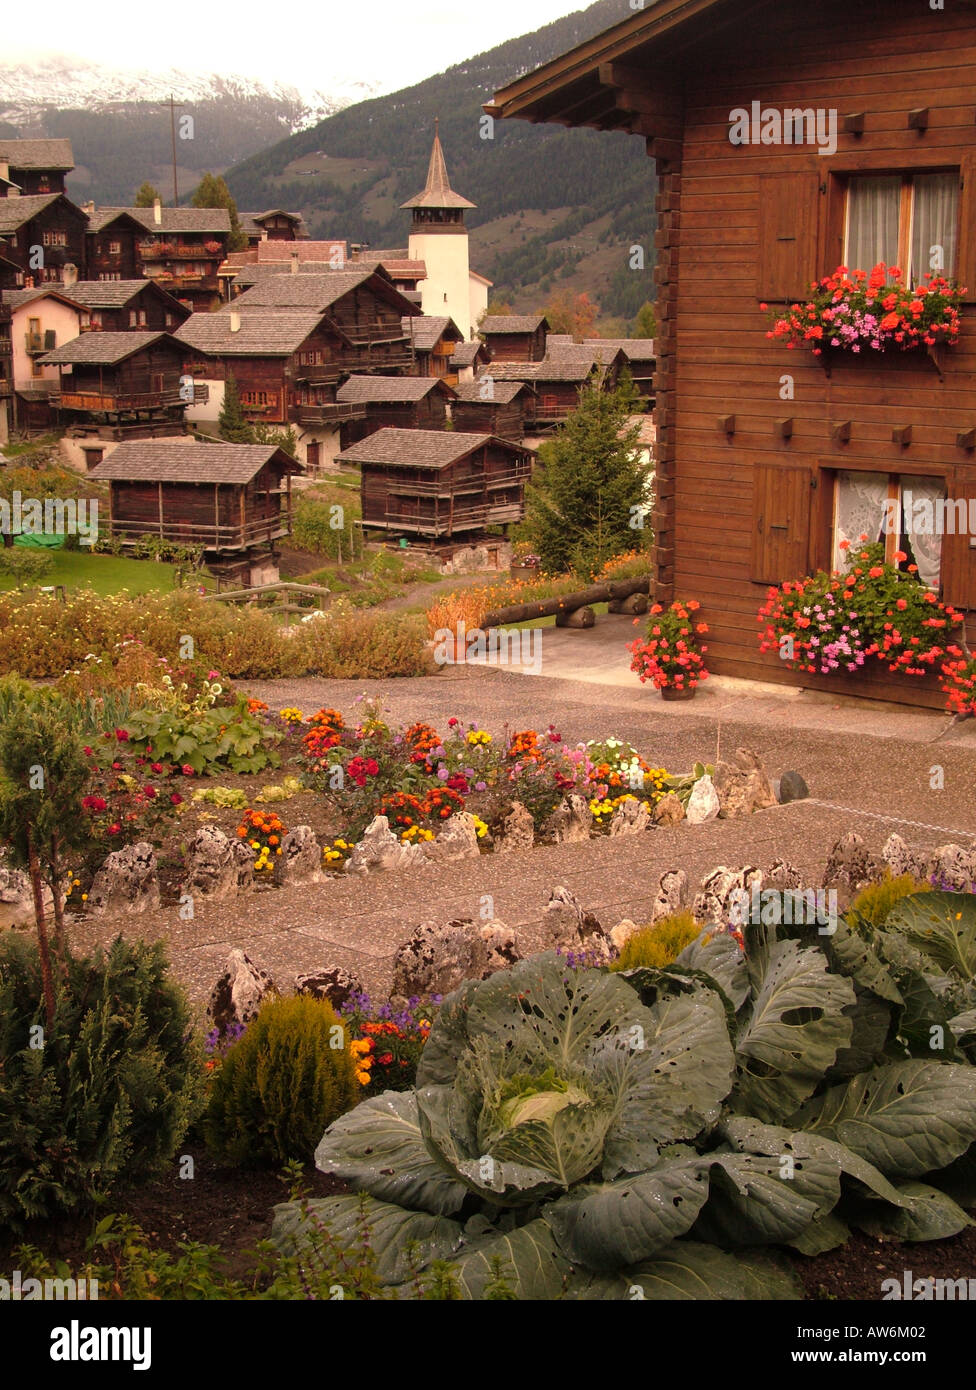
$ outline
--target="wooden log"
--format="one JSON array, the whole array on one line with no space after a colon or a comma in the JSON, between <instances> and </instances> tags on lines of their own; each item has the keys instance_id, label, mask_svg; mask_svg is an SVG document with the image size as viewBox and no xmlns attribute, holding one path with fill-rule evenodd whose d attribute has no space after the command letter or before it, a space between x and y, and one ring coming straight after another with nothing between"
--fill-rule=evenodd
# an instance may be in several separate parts
<instances>
[{"instance_id":1,"label":"wooden log","mask_svg":"<svg viewBox=\"0 0 976 1390\"><path fill-rule=\"evenodd\" d=\"M555 626L575 629L587 629L593 627L595 623L595 614L592 607L587 606L568 612L564 611L556 614Z\"/></svg>"},{"instance_id":2,"label":"wooden log","mask_svg":"<svg viewBox=\"0 0 976 1390\"><path fill-rule=\"evenodd\" d=\"M636 593L622 599L611 599L608 604L608 612L632 615L642 615L648 611L649 604L648 595L641 593Z\"/></svg>"},{"instance_id":3,"label":"wooden log","mask_svg":"<svg viewBox=\"0 0 976 1390\"><path fill-rule=\"evenodd\" d=\"M480 625L483 629L527 621L534 618L557 615L596 603L625 598L632 594L649 592L650 574L620 581L599 583L573 593L491 610L482 616Z\"/></svg>"}]
</instances>

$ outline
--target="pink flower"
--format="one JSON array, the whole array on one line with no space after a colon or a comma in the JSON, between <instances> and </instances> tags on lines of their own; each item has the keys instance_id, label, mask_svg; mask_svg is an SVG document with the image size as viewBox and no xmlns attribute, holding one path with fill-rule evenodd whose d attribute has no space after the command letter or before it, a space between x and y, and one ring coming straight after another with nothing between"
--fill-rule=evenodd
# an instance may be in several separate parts
<instances>
[{"instance_id":1,"label":"pink flower","mask_svg":"<svg viewBox=\"0 0 976 1390\"><path fill-rule=\"evenodd\" d=\"M188 764L184 764L181 770L183 775L189 777L194 775L194 770L192 766Z\"/></svg>"}]
</instances>

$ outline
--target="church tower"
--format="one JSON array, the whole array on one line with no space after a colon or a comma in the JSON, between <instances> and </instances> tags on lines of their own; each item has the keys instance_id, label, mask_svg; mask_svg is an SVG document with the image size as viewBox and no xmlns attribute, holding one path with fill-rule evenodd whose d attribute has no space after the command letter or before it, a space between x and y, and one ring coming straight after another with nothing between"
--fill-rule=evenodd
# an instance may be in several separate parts
<instances>
[{"instance_id":1,"label":"church tower","mask_svg":"<svg viewBox=\"0 0 976 1390\"><path fill-rule=\"evenodd\" d=\"M426 262L426 278L420 282L422 312L426 315L451 317L468 340L473 337L475 316L472 295L477 296L478 277L472 280L469 262L468 232L464 222L464 210L477 206L451 189L436 123L426 184L423 191L400 206L413 212L409 240L409 258Z\"/></svg>"}]
</instances>

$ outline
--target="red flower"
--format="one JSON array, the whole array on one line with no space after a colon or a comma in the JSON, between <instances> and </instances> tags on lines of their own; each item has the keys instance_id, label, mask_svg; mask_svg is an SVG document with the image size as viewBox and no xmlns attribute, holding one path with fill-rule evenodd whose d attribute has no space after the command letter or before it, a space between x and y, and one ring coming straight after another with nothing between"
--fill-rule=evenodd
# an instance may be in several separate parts
<instances>
[{"instance_id":1,"label":"red flower","mask_svg":"<svg viewBox=\"0 0 976 1390\"><path fill-rule=\"evenodd\" d=\"M192 766L188 764L184 764L181 770L183 775L189 777L195 775L194 770Z\"/></svg>"},{"instance_id":2,"label":"red flower","mask_svg":"<svg viewBox=\"0 0 976 1390\"><path fill-rule=\"evenodd\" d=\"M183 800L182 796L174 792L170 794L170 800L173 805L177 805L181 804Z\"/></svg>"}]
</instances>

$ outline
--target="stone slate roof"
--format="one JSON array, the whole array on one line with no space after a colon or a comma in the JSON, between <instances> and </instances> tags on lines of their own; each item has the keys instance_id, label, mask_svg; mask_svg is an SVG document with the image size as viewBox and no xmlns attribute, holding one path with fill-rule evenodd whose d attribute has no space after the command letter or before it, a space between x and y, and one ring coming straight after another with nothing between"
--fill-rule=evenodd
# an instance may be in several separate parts
<instances>
[{"instance_id":1,"label":"stone slate roof","mask_svg":"<svg viewBox=\"0 0 976 1390\"><path fill-rule=\"evenodd\" d=\"M346 294L369 280L372 272L368 270L357 271L346 270L329 272L289 274L272 274L262 277L233 303L248 307L326 309Z\"/></svg>"},{"instance_id":2,"label":"stone slate roof","mask_svg":"<svg viewBox=\"0 0 976 1390\"><path fill-rule=\"evenodd\" d=\"M655 358L655 348L653 339L628 339L624 338L616 339L585 339L583 346L590 347L595 347L602 344L610 347L615 351L622 351L629 360L638 361L649 361Z\"/></svg>"},{"instance_id":3,"label":"stone slate roof","mask_svg":"<svg viewBox=\"0 0 976 1390\"><path fill-rule=\"evenodd\" d=\"M493 372L489 370L485 375L493 379L493 395L486 398L482 393L483 377L478 380L460 383L455 389L458 400L468 403L482 404L488 406L500 404L509 404L521 391L533 389L527 383L515 380L495 380Z\"/></svg>"},{"instance_id":4,"label":"stone slate roof","mask_svg":"<svg viewBox=\"0 0 976 1390\"><path fill-rule=\"evenodd\" d=\"M123 307L133 298L155 282L146 278L130 280L106 281L79 281L64 291L69 297L88 307L94 309ZM154 287L172 299L160 285ZM173 302L179 307L178 303L174 298Z\"/></svg>"},{"instance_id":5,"label":"stone slate roof","mask_svg":"<svg viewBox=\"0 0 976 1390\"><path fill-rule=\"evenodd\" d=\"M38 215L51 204L64 196L58 193L49 194L20 196L0 199L0 232L12 232L18 230L22 225Z\"/></svg>"},{"instance_id":6,"label":"stone slate roof","mask_svg":"<svg viewBox=\"0 0 976 1390\"><path fill-rule=\"evenodd\" d=\"M483 319L479 331L483 334L505 334L534 333L542 323L548 326L544 315L488 315Z\"/></svg>"},{"instance_id":7,"label":"stone slate roof","mask_svg":"<svg viewBox=\"0 0 976 1390\"><path fill-rule=\"evenodd\" d=\"M394 377L355 375L348 378L337 392L336 400L341 403L410 403L422 400L433 390L438 389L453 397L454 391L437 377Z\"/></svg>"},{"instance_id":8,"label":"stone slate roof","mask_svg":"<svg viewBox=\"0 0 976 1390\"><path fill-rule=\"evenodd\" d=\"M460 367L473 366L479 350L490 357L490 350L486 344L476 340L457 343L450 359L451 365Z\"/></svg>"},{"instance_id":9,"label":"stone slate roof","mask_svg":"<svg viewBox=\"0 0 976 1390\"><path fill-rule=\"evenodd\" d=\"M29 289L6 290L2 291L2 300L3 304L15 310L35 300L51 295L75 307L82 307L64 287L56 283L50 283L45 285Z\"/></svg>"},{"instance_id":10,"label":"stone slate roof","mask_svg":"<svg viewBox=\"0 0 976 1390\"><path fill-rule=\"evenodd\" d=\"M212 444L171 437L123 442L88 475L102 480L245 484L251 481L268 461L280 451L276 446L222 443ZM302 472L302 465L284 455L290 466L289 471Z\"/></svg>"},{"instance_id":11,"label":"stone slate roof","mask_svg":"<svg viewBox=\"0 0 976 1390\"><path fill-rule=\"evenodd\" d=\"M441 470L487 443L523 452L520 447L486 433L406 429L384 427L336 456L338 460L347 462L427 468Z\"/></svg>"},{"instance_id":12,"label":"stone slate roof","mask_svg":"<svg viewBox=\"0 0 976 1390\"><path fill-rule=\"evenodd\" d=\"M549 382L585 382L595 366L599 365L591 353L585 359L571 358L563 360L522 363L493 362L487 372L497 381Z\"/></svg>"},{"instance_id":13,"label":"stone slate roof","mask_svg":"<svg viewBox=\"0 0 976 1390\"><path fill-rule=\"evenodd\" d=\"M432 351L440 339L446 334L462 341L463 337L460 330L451 318L442 316L403 316L402 325L405 335L412 338L414 346L421 351Z\"/></svg>"},{"instance_id":14,"label":"stone slate roof","mask_svg":"<svg viewBox=\"0 0 976 1390\"><path fill-rule=\"evenodd\" d=\"M39 358L40 362L50 365L74 364L113 365L160 340L173 341L171 334L159 331L99 332L85 333Z\"/></svg>"},{"instance_id":15,"label":"stone slate roof","mask_svg":"<svg viewBox=\"0 0 976 1390\"><path fill-rule=\"evenodd\" d=\"M231 330L231 312L223 311L215 313L195 312L172 334L179 341L204 354L220 356L290 356L321 324L321 314L316 312L261 310L252 309L239 315L240 327L236 332Z\"/></svg>"},{"instance_id":16,"label":"stone slate roof","mask_svg":"<svg viewBox=\"0 0 976 1390\"><path fill-rule=\"evenodd\" d=\"M186 233L206 233L230 235L229 215L226 209L202 209L181 207L175 208L163 206L160 211L161 220L158 224L154 219L154 209L138 207L97 207L90 219L90 228L96 231L121 214L126 214L144 227L147 233L159 235Z\"/></svg>"},{"instance_id":17,"label":"stone slate roof","mask_svg":"<svg viewBox=\"0 0 976 1390\"><path fill-rule=\"evenodd\" d=\"M74 168L73 154L70 140L66 138L44 139L0 139L0 162L6 162L11 168L26 170L30 169L68 171Z\"/></svg>"}]
</instances>

